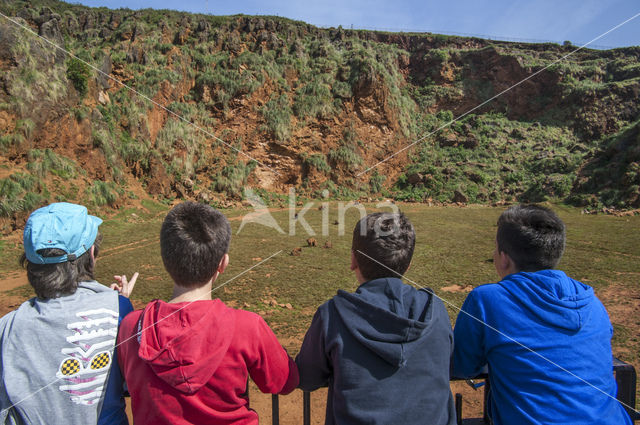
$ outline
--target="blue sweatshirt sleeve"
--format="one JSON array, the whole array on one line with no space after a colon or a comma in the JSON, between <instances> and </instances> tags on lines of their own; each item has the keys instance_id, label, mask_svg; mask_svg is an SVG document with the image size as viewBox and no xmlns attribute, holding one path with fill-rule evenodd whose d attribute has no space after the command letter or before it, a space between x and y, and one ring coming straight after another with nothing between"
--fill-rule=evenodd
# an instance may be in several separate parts
<instances>
[{"instance_id":1,"label":"blue sweatshirt sleeve","mask_svg":"<svg viewBox=\"0 0 640 425\"><path fill-rule=\"evenodd\" d=\"M299 386L302 390L309 391L313 391L321 387L327 386L332 373L332 369L329 356L326 352L326 339L327 335L326 322L323 318L323 306L321 306L315 314L311 324L304 338L300 352L295 360L299 370L300 380Z\"/></svg>"},{"instance_id":2,"label":"blue sweatshirt sleeve","mask_svg":"<svg viewBox=\"0 0 640 425\"><path fill-rule=\"evenodd\" d=\"M120 370L117 358L117 349L114 348L112 363L105 392L105 396L98 420L98 425L128 425L128 421L125 410L126 405L124 399L125 391L126 393L124 380ZM118 325L121 321L128 313L133 312L133 307L129 299L119 294L119 312Z\"/></svg>"},{"instance_id":3,"label":"blue sweatshirt sleeve","mask_svg":"<svg viewBox=\"0 0 640 425\"><path fill-rule=\"evenodd\" d=\"M453 374L455 377L468 378L476 376L482 372L484 367L487 363L485 344L486 327L484 313L476 291L472 291L466 299L457 317L454 332Z\"/></svg>"}]
</instances>

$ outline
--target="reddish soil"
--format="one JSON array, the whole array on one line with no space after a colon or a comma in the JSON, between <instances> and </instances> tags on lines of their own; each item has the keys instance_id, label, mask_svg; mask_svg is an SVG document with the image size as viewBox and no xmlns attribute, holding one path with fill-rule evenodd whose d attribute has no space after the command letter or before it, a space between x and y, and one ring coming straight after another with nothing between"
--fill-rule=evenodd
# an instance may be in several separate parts
<instances>
[{"instance_id":1,"label":"reddish soil","mask_svg":"<svg viewBox=\"0 0 640 425\"><path fill-rule=\"evenodd\" d=\"M5 293L7 292L24 285L28 284L26 273L22 272L17 273L12 273L0 281L0 294L3 294L0 298L0 317L20 306L21 303L25 301L24 297L17 295L12 295Z\"/></svg>"}]
</instances>

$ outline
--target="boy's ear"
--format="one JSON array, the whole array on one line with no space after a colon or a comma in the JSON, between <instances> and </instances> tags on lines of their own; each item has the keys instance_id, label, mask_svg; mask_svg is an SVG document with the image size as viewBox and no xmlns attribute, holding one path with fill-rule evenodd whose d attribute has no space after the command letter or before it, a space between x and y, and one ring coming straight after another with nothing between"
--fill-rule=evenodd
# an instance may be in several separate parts
<instances>
[{"instance_id":1,"label":"boy's ear","mask_svg":"<svg viewBox=\"0 0 640 425\"><path fill-rule=\"evenodd\" d=\"M96 259L94 254L95 250L95 245L92 245L89 251L90 255L90 258L94 264Z\"/></svg>"},{"instance_id":2,"label":"boy's ear","mask_svg":"<svg viewBox=\"0 0 640 425\"><path fill-rule=\"evenodd\" d=\"M358 266L356 258L354 251L351 251L351 259L350 270L353 271L359 268L358 267Z\"/></svg>"},{"instance_id":3,"label":"boy's ear","mask_svg":"<svg viewBox=\"0 0 640 425\"><path fill-rule=\"evenodd\" d=\"M515 264L509 255L505 252L498 250L496 261L497 261L496 268L501 278L513 273L517 272L517 268Z\"/></svg>"},{"instance_id":4,"label":"boy's ear","mask_svg":"<svg viewBox=\"0 0 640 425\"><path fill-rule=\"evenodd\" d=\"M229 263L229 257L228 253L226 253L221 260L216 271L220 274L224 272Z\"/></svg>"}]
</instances>

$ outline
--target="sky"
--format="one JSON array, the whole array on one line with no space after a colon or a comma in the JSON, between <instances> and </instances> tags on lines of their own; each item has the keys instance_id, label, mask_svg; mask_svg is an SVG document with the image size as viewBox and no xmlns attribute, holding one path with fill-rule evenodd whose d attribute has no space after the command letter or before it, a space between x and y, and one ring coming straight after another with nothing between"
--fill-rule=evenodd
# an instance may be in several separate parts
<instances>
[{"instance_id":1,"label":"sky","mask_svg":"<svg viewBox=\"0 0 640 425\"><path fill-rule=\"evenodd\" d=\"M471 35L486 38L520 41L549 41L561 43L567 40L578 46L591 42L590 47L604 48L640 45L640 0L402 0L328 0L304 1L282 0L269 1L259 0L183 0L179 2L163 0L75 0L70 2L93 6L138 9L143 8L170 9L217 15L245 14L250 15L275 15L303 21L317 26L328 27L341 25L345 28L375 29L387 31L426 32L460 35ZM635 15L634 19L596 40L601 35Z\"/></svg>"}]
</instances>

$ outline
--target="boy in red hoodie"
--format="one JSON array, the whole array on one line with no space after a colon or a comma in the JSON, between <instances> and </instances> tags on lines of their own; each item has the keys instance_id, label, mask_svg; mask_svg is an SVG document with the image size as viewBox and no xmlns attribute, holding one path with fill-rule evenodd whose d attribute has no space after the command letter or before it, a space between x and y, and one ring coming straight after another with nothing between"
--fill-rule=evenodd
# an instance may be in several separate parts
<instances>
[{"instance_id":1,"label":"boy in red hoodie","mask_svg":"<svg viewBox=\"0 0 640 425\"><path fill-rule=\"evenodd\" d=\"M229 260L228 251L231 233L230 225L224 215L207 205L189 202L185 202L172 209L164 220L160 233L161 253L165 268L174 281L173 298L168 302L154 300L143 310L138 310L128 315L122 322L118 337L118 359L131 395L134 421L135 425L152 424L258 424L258 414L249 408L248 391L248 376L252 378L262 392L288 394L298 385L298 372L296 366L263 319L254 313L230 308L218 299L211 299L212 284L228 265Z\"/></svg>"}]
</instances>

